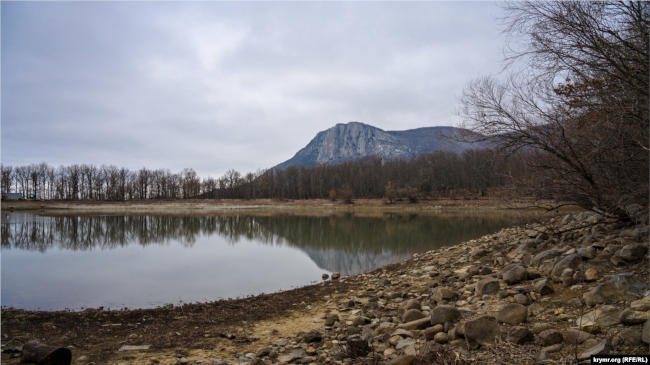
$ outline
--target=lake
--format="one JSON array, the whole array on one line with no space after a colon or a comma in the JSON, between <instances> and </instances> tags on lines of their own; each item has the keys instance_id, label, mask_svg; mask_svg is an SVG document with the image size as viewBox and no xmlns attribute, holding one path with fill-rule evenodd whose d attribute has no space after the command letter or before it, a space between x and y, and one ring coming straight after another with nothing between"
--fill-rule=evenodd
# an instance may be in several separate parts
<instances>
[{"instance_id":1,"label":"lake","mask_svg":"<svg viewBox=\"0 0 650 365\"><path fill-rule=\"evenodd\" d=\"M17 212L2 212L1 303L3 307L45 310L96 308L149 308L164 305L239 297L288 289L320 281L323 273L339 272L344 276L372 270L407 258L416 253L462 242L520 223L523 219L497 215L442 216L386 214L380 217L362 217L351 215L337 215L322 217L286 215L264 216L236 215L186 216L151 215L110 216L46 216Z\"/></svg>"}]
</instances>

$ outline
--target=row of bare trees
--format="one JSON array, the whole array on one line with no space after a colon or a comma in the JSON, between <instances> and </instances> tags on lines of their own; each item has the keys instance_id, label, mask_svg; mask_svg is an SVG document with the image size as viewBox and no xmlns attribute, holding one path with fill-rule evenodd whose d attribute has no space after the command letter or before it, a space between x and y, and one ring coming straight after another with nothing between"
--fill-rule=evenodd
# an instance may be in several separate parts
<instances>
[{"instance_id":1,"label":"row of bare trees","mask_svg":"<svg viewBox=\"0 0 650 365\"><path fill-rule=\"evenodd\" d=\"M506 159L491 150L469 150L459 154L448 152L436 152L420 156L411 160L384 160L372 158L333 165L322 165L307 167L293 166L283 169L272 169L243 175L231 168L221 178L200 178L193 169L185 169L180 173L172 173L168 170L150 170L145 168L135 171L113 166L73 165L55 168L43 163L16 167L2 166L2 193L17 192L28 198L72 200L126 200L141 199L234 198L242 199L265 198L304 199L328 198L332 199L371 198L386 197L390 200L404 198L415 199L427 197L448 197L466 193L484 196L489 189L511 186L516 177L523 177L526 172L523 154Z\"/></svg>"},{"instance_id":2,"label":"row of bare trees","mask_svg":"<svg viewBox=\"0 0 650 365\"><path fill-rule=\"evenodd\" d=\"M70 200L119 200L142 199L171 199L195 197L207 189L213 188L208 181L201 181L194 170L186 169L179 173L172 173L168 170L161 169L151 170L144 168L134 171L114 166L96 166L87 164L53 167L45 163L14 167L10 166L2 166L2 177L1 184L3 193L13 192L22 194L25 198Z\"/></svg>"}]
</instances>

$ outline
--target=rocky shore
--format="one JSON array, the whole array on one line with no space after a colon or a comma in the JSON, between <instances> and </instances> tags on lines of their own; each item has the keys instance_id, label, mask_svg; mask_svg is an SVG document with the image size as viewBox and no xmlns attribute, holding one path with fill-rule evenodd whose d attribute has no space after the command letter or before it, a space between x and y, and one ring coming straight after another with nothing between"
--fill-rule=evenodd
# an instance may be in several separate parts
<instances>
[{"instance_id":1,"label":"rocky shore","mask_svg":"<svg viewBox=\"0 0 650 365\"><path fill-rule=\"evenodd\" d=\"M589 362L591 354L649 354L650 328L650 296L647 216L638 218L637 224L613 222L591 213L584 212L553 218L543 223L511 228L454 246L416 255L410 260L365 274L330 280L316 286L319 290L303 297L287 311L266 317L262 314L251 320L232 322L220 327L221 333L209 332L207 324L193 323L198 333L204 332L205 336L172 348L162 345L146 346L152 337L138 337L137 331L119 344L122 350L107 358L75 354L73 363L164 364L374 364L559 363ZM19 313L3 311L3 329L12 328Z\"/></svg>"}]
</instances>

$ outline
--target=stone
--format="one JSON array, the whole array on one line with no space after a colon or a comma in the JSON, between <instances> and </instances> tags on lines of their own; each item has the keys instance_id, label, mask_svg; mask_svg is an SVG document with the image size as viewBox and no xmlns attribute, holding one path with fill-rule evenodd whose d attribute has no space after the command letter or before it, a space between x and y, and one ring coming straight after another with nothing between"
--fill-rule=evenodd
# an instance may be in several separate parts
<instances>
[{"instance_id":1,"label":"stone","mask_svg":"<svg viewBox=\"0 0 650 365\"><path fill-rule=\"evenodd\" d=\"M519 283L527 279L527 271L523 266L519 265L513 265L513 266L502 272L502 277L505 282L510 285Z\"/></svg>"},{"instance_id":2,"label":"stone","mask_svg":"<svg viewBox=\"0 0 650 365\"><path fill-rule=\"evenodd\" d=\"M461 314L459 310L453 306L445 305L439 305L434 308L431 312L430 323L432 325L449 323L453 323L458 321L461 316Z\"/></svg>"},{"instance_id":3,"label":"stone","mask_svg":"<svg viewBox=\"0 0 650 365\"><path fill-rule=\"evenodd\" d=\"M278 356L277 360L282 363L290 363L296 360L301 359L307 356L306 351L302 349L297 349L286 355Z\"/></svg>"},{"instance_id":4,"label":"stone","mask_svg":"<svg viewBox=\"0 0 650 365\"><path fill-rule=\"evenodd\" d=\"M118 350L118 352L133 351L143 351L148 350L150 349L151 345L122 345Z\"/></svg>"},{"instance_id":5,"label":"stone","mask_svg":"<svg viewBox=\"0 0 650 365\"><path fill-rule=\"evenodd\" d=\"M434 337L434 341L437 343L445 344L446 343L449 341L449 337L447 333L443 332L438 332Z\"/></svg>"},{"instance_id":6,"label":"stone","mask_svg":"<svg viewBox=\"0 0 650 365\"><path fill-rule=\"evenodd\" d=\"M400 324L397 328L401 328L409 330L415 330L424 329L430 326L430 318L426 317L420 319L405 323Z\"/></svg>"},{"instance_id":7,"label":"stone","mask_svg":"<svg viewBox=\"0 0 650 365\"><path fill-rule=\"evenodd\" d=\"M522 305L528 305L530 302L529 298L527 295L521 294L516 294L514 297L515 302Z\"/></svg>"},{"instance_id":8,"label":"stone","mask_svg":"<svg viewBox=\"0 0 650 365\"><path fill-rule=\"evenodd\" d=\"M492 295L498 293L500 289L500 286L498 280L494 278L487 278L479 281L476 286L475 294L480 297L484 295Z\"/></svg>"},{"instance_id":9,"label":"stone","mask_svg":"<svg viewBox=\"0 0 650 365\"><path fill-rule=\"evenodd\" d=\"M411 365L415 362L416 358L414 355L404 355L406 356L401 356L395 359L390 362L391 365Z\"/></svg>"},{"instance_id":10,"label":"stone","mask_svg":"<svg viewBox=\"0 0 650 365\"><path fill-rule=\"evenodd\" d=\"M562 343L558 343L553 345L552 345L542 348L541 352L551 353L560 351L562 349L563 345Z\"/></svg>"},{"instance_id":11,"label":"stone","mask_svg":"<svg viewBox=\"0 0 650 365\"><path fill-rule=\"evenodd\" d=\"M596 251L594 247L590 246L586 247L580 248L577 251L577 253L581 258L586 259L593 259L596 255Z\"/></svg>"},{"instance_id":12,"label":"stone","mask_svg":"<svg viewBox=\"0 0 650 365\"><path fill-rule=\"evenodd\" d=\"M322 333L317 330L312 330L303 336L303 340L307 343L320 342L322 339Z\"/></svg>"},{"instance_id":13,"label":"stone","mask_svg":"<svg viewBox=\"0 0 650 365\"><path fill-rule=\"evenodd\" d=\"M630 304L630 308L634 310L641 311L646 311L650 310L650 295L648 295L638 300L632 301Z\"/></svg>"},{"instance_id":14,"label":"stone","mask_svg":"<svg viewBox=\"0 0 650 365\"><path fill-rule=\"evenodd\" d=\"M407 330L399 328L392 333L392 336L396 336L407 337L413 338L414 336L412 331Z\"/></svg>"},{"instance_id":15,"label":"stone","mask_svg":"<svg viewBox=\"0 0 650 365\"><path fill-rule=\"evenodd\" d=\"M642 328L642 342L649 344L650 342L650 320L647 320L644 324Z\"/></svg>"},{"instance_id":16,"label":"stone","mask_svg":"<svg viewBox=\"0 0 650 365\"><path fill-rule=\"evenodd\" d=\"M536 292L543 296L551 294L555 291L554 290L548 279L542 279L535 282L535 283L533 287Z\"/></svg>"},{"instance_id":17,"label":"stone","mask_svg":"<svg viewBox=\"0 0 650 365\"><path fill-rule=\"evenodd\" d=\"M547 346L553 345L556 344L563 342L563 338L562 334L559 330L553 329L548 329L538 334L538 338L542 344L542 345Z\"/></svg>"},{"instance_id":18,"label":"stone","mask_svg":"<svg viewBox=\"0 0 650 365\"><path fill-rule=\"evenodd\" d=\"M595 345L586 349L578 354L578 359L579 361L590 359L594 355L605 354L609 352L610 347L610 343L608 339L606 339L601 341Z\"/></svg>"},{"instance_id":19,"label":"stone","mask_svg":"<svg viewBox=\"0 0 650 365\"><path fill-rule=\"evenodd\" d=\"M580 264L582 260L579 256L575 254L570 254L572 255L567 255L557 262L554 266L552 270L550 275L552 279L557 281L561 281L561 276L563 271L568 268L573 269L577 268Z\"/></svg>"},{"instance_id":20,"label":"stone","mask_svg":"<svg viewBox=\"0 0 650 365\"><path fill-rule=\"evenodd\" d=\"M512 327L508 333L507 337L507 341L512 343L519 344L523 344L528 342L532 342L534 339L533 333L526 327L520 326L515 326L517 327Z\"/></svg>"},{"instance_id":21,"label":"stone","mask_svg":"<svg viewBox=\"0 0 650 365\"><path fill-rule=\"evenodd\" d=\"M582 344L584 342L588 339L593 337L593 335L587 332L576 329L567 329L562 333L565 343L572 345L578 344Z\"/></svg>"},{"instance_id":22,"label":"stone","mask_svg":"<svg viewBox=\"0 0 650 365\"><path fill-rule=\"evenodd\" d=\"M538 265L544 261L558 256L562 254L563 252L562 250L554 249L550 249L552 250L548 250L541 252L532 258L531 263L534 265Z\"/></svg>"},{"instance_id":23,"label":"stone","mask_svg":"<svg viewBox=\"0 0 650 365\"><path fill-rule=\"evenodd\" d=\"M628 346L636 346L642 344L642 331L640 327L634 326L636 327L631 327L623 329L618 335L621 339L624 344Z\"/></svg>"},{"instance_id":24,"label":"stone","mask_svg":"<svg viewBox=\"0 0 650 365\"><path fill-rule=\"evenodd\" d=\"M420 310L421 306L419 301L415 299L410 299L405 301L401 304L399 308L399 312L400 314L405 312L411 309L415 309Z\"/></svg>"},{"instance_id":25,"label":"stone","mask_svg":"<svg viewBox=\"0 0 650 365\"><path fill-rule=\"evenodd\" d=\"M400 341L399 341L395 347L396 350L399 350L407 346L414 345L415 343L416 342L411 339L404 339Z\"/></svg>"},{"instance_id":26,"label":"stone","mask_svg":"<svg viewBox=\"0 0 650 365\"><path fill-rule=\"evenodd\" d=\"M458 297L458 293L454 290L447 287L438 287L434 289L433 294L433 298L436 303L443 303L456 300Z\"/></svg>"},{"instance_id":27,"label":"stone","mask_svg":"<svg viewBox=\"0 0 650 365\"><path fill-rule=\"evenodd\" d=\"M329 276L327 273L323 273L322 276L322 280L328 280Z\"/></svg>"},{"instance_id":28,"label":"stone","mask_svg":"<svg viewBox=\"0 0 650 365\"><path fill-rule=\"evenodd\" d=\"M584 274L584 277L586 281L591 282L596 280L600 277L599 276L598 270L592 267L587 269Z\"/></svg>"},{"instance_id":29,"label":"stone","mask_svg":"<svg viewBox=\"0 0 650 365\"><path fill-rule=\"evenodd\" d=\"M635 278L633 273L620 273L612 276L608 282L614 285L618 289L625 292L629 292L637 294L641 294L645 292L647 288L647 283L644 281L640 281Z\"/></svg>"},{"instance_id":30,"label":"stone","mask_svg":"<svg viewBox=\"0 0 650 365\"><path fill-rule=\"evenodd\" d=\"M614 306L608 305L604 305L600 307L579 317L576 324L581 327L594 326L602 327L606 327L614 325L620 323L620 318L621 310L620 310Z\"/></svg>"},{"instance_id":31,"label":"stone","mask_svg":"<svg viewBox=\"0 0 650 365\"><path fill-rule=\"evenodd\" d=\"M645 243L631 243L633 244L628 244L622 247L615 255L629 262L635 262L639 261L643 259L648 249L648 245Z\"/></svg>"},{"instance_id":32,"label":"stone","mask_svg":"<svg viewBox=\"0 0 650 365\"><path fill-rule=\"evenodd\" d=\"M607 282L609 283L601 283L591 290L583 294L583 299L586 304L592 306L599 304L608 303L612 303L617 301L623 298L624 294L621 290L617 289L614 284Z\"/></svg>"},{"instance_id":33,"label":"stone","mask_svg":"<svg viewBox=\"0 0 650 365\"><path fill-rule=\"evenodd\" d=\"M444 330L442 329L444 328L442 324L437 324L437 325L430 327L426 328L424 332L425 338L428 340L433 340L436 334Z\"/></svg>"},{"instance_id":34,"label":"stone","mask_svg":"<svg viewBox=\"0 0 650 365\"><path fill-rule=\"evenodd\" d=\"M331 279L333 280L337 280L339 279L341 275L340 272L334 272L333 274L332 272Z\"/></svg>"},{"instance_id":35,"label":"stone","mask_svg":"<svg viewBox=\"0 0 650 365\"><path fill-rule=\"evenodd\" d=\"M375 329L374 334L375 336L380 335L386 333L390 333L395 328L395 324L390 322L381 322L377 328ZM399 326L399 328L410 329L416 329L414 328L408 328L404 326L407 324L403 324Z\"/></svg>"},{"instance_id":36,"label":"stone","mask_svg":"<svg viewBox=\"0 0 650 365\"><path fill-rule=\"evenodd\" d=\"M499 332L499 326L495 318L490 316L483 316L476 319L468 321L464 323L464 330L465 338L469 341L471 341L481 345L493 344Z\"/></svg>"},{"instance_id":37,"label":"stone","mask_svg":"<svg viewBox=\"0 0 650 365\"><path fill-rule=\"evenodd\" d=\"M328 314L325 319L325 325L329 327L333 326L335 323L336 322L340 320L338 315L336 314Z\"/></svg>"},{"instance_id":38,"label":"stone","mask_svg":"<svg viewBox=\"0 0 650 365\"><path fill-rule=\"evenodd\" d=\"M650 319L650 312L646 311L637 311L630 309L626 309L621 313L620 318L620 322L626 325L632 325L641 324Z\"/></svg>"},{"instance_id":39,"label":"stone","mask_svg":"<svg viewBox=\"0 0 650 365\"><path fill-rule=\"evenodd\" d=\"M553 328L551 327L553 326L549 323L535 323L534 325L533 323L531 330L534 334L538 334L545 330Z\"/></svg>"},{"instance_id":40,"label":"stone","mask_svg":"<svg viewBox=\"0 0 650 365\"><path fill-rule=\"evenodd\" d=\"M408 309L402 316L402 322L405 322L403 323L414 321L425 317L425 315L418 309Z\"/></svg>"},{"instance_id":41,"label":"stone","mask_svg":"<svg viewBox=\"0 0 650 365\"><path fill-rule=\"evenodd\" d=\"M511 324L513 325L521 323L526 322L527 318L527 310L526 306L516 303L512 303L504 306L500 309L497 315L497 320L500 322Z\"/></svg>"}]
</instances>

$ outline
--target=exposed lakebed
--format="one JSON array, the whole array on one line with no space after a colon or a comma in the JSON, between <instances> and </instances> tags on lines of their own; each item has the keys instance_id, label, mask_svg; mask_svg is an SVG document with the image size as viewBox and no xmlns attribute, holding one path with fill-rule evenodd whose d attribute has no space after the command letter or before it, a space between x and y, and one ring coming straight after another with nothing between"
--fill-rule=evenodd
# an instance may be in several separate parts
<instances>
[{"instance_id":1,"label":"exposed lakebed","mask_svg":"<svg viewBox=\"0 0 650 365\"><path fill-rule=\"evenodd\" d=\"M153 215L125 215L44 216L20 212L2 212L2 306L29 309L51 310L96 307L113 308L148 308L173 303L204 301L278 291L319 281L322 273L340 272L349 275L367 271L402 260L415 253L455 244L523 222L524 218L491 214L487 215L448 216L387 214L381 217L361 217L347 214L322 217L285 215L263 216L237 215L185 216Z\"/></svg>"}]
</instances>

